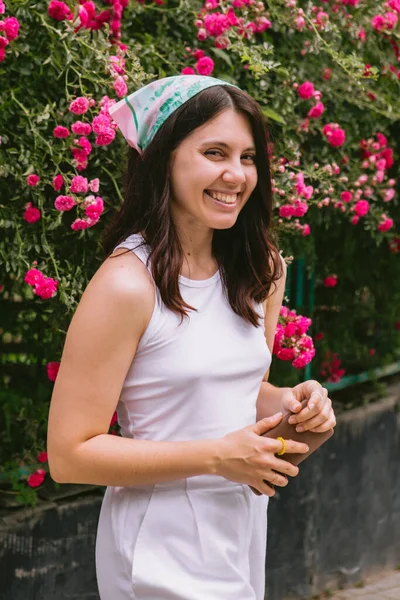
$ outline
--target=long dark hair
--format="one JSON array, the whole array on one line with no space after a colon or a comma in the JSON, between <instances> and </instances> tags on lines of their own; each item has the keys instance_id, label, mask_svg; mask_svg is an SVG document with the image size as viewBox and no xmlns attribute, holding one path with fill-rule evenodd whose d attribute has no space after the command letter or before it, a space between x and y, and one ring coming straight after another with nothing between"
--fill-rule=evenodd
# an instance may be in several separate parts
<instances>
[{"instance_id":1,"label":"long dark hair","mask_svg":"<svg viewBox=\"0 0 400 600\"><path fill-rule=\"evenodd\" d=\"M272 200L271 177L267 143L268 131L264 118L257 103L246 93L232 86L221 85L208 88L197 94L178 109L166 120L142 155L130 147L124 185L124 202L105 230L103 248L106 256L110 255L116 246L132 234L140 232L151 249L150 256L152 274L165 306L182 317L188 316L187 310L195 310L183 301L179 287L179 276L183 262L184 255L170 211L171 186L170 181L170 155L188 135L226 109L232 109L244 115L250 122L256 149L257 185L232 227L224 230L214 230L212 246L213 255L219 264L222 280L227 298L234 312L255 326L259 326L259 318L253 302L260 303L266 299L272 284L282 276L282 264L272 231Z\"/></svg>"}]
</instances>

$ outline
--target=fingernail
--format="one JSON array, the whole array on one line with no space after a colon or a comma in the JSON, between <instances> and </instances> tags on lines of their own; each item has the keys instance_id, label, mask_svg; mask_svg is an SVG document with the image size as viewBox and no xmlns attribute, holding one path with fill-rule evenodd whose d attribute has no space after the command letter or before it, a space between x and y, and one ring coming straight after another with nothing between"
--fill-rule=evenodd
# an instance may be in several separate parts
<instances>
[{"instance_id":1,"label":"fingernail","mask_svg":"<svg viewBox=\"0 0 400 600\"><path fill-rule=\"evenodd\" d=\"M315 406L315 404L314 403L310 403L309 405L309 409L312 410Z\"/></svg>"},{"instance_id":2,"label":"fingernail","mask_svg":"<svg viewBox=\"0 0 400 600\"><path fill-rule=\"evenodd\" d=\"M289 423L292 424L294 424L296 421L295 417L290 417L289 419Z\"/></svg>"},{"instance_id":3,"label":"fingernail","mask_svg":"<svg viewBox=\"0 0 400 600\"><path fill-rule=\"evenodd\" d=\"M299 433L300 432L304 431L304 427L300 425L301 426L297 426L296 429Z\"/></svg>"}]
</instances>

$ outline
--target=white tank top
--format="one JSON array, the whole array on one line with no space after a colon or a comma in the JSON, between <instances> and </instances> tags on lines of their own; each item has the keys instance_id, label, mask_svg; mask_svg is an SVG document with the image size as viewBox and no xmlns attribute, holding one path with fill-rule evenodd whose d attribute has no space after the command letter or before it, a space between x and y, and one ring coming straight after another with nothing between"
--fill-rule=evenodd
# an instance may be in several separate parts
<instances>
[{"instance_id":1,"label":"white tank top","mask_svg":"<svg viewBox=\"0 0 400 600\"><path fill-rule=\"evenodd\" d=\"M192 280L180 275L179 284L182 298L198 311L189 311L189 318L184 318L180 325L180 317L164 306L157 288L154 309L149 323L140 341L123 385L117 408L118 419L123 437L158 441L182 441L217 438L256 422L256 403L262 379L271 362L271 355L266 342L264 331L263 306L255 304L255 308L262 317L260 327L255 327L234 313L224 294L219 271L210 278L205 280ZM150 250L140 234L133 234L116 247L131 249L145 265Z\"/></svg>"}]
</instances>

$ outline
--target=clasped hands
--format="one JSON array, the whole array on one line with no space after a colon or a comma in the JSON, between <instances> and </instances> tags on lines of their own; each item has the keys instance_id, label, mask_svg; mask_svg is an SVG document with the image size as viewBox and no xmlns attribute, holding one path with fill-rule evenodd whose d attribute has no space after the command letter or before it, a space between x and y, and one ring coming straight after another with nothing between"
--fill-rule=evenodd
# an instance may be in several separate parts
<instances>
[{"instance_id":1,"label":"clasped hands","mask_svg":"<svg viewBox=\"0 0 400 600\"><path fill-rule=\"evenodd\" d=\"M332 402L328 396L328 390L315 380L309 380L299 384L292 388L283 388L281 397L282 409L294 413L289 419L289 424L296 424L296 429L298 432L309 431L317 433L325 432L336 426L336 418L332 406ZM301 401L308 400L307 406L301 410Z\"/></svg>"}]
</instances>

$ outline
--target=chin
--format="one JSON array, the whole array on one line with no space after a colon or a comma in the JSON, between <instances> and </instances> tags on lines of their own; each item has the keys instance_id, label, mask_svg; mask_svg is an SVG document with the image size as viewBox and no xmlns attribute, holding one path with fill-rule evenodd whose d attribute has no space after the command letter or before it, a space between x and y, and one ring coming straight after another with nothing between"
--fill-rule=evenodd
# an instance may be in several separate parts
<instances>
[{"instance_id":1,"label":"chin","mask_svg":"<svg viewBox=\"0 0 400 600\"><path fill-rule=\"evenodd\" d=\"M233 216L222 218L218 218L210 219L208 223L209 226L213 229L221 230L226 229L228 229L234 226L237 220L238 215L234 216Z\"/></svg>"}]
</instances>

